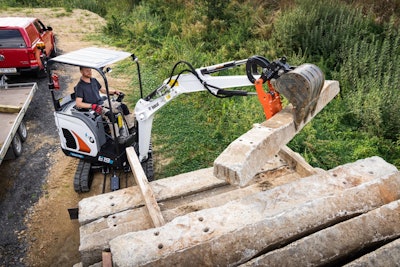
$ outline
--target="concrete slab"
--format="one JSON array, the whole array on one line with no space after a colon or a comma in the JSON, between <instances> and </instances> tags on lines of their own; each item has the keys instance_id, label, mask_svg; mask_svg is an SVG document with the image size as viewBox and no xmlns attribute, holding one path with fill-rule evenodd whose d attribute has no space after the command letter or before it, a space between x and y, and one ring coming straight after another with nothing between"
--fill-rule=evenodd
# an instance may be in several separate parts
<instances>
[{"instance_id":1,"label":"concrete slab","mask_svg":"<svg viewBox=\"0 0 400 267\"><path fill-rule=\"evenodd\" d=\"M214 162L214 173L215 177L226 181L231 184L242 186L246 185L254 178L256 174L260 172L263 165L272 157L278 153L280 149L286 145L300 130L338 94L339 90L339 83L336 81L326 81L319 98L313 116L308 117L306 121L302 123L296 128L293 116L293 108L290 104L270 119L261 124L257 125L246 133L241 136L231 143L217 158Z\"/></svg>"},{"instance_id":2,"label":"concrete slab","mask_svg":"<svg viewBox=\"0 0 400 267\"><path fill-rule=\"evenodd\" d=\"M397 169L392 165L377 157L374 157L344 165L329 171L325 175L320 173L306 178L243 198L238 201L233 201L219 207L207 209L181 216L161 227L122 235L110 241L110 247L113 257L113 266L168 266L181 265L221 266L236 265L247 261L258 254L275 248L307 234L318 231L322 227L377 208L399 197L400 187L400 176Z\"/></svg>"},{"instance_id":3,"label":"concrete slab","mask_svg":"<svg viewBox=\"0 0 400 267\"><path fill-rule=\"evenodd\" d=\"M257 266L317 266L332 265L341 266L340 262L353 254L357 254L361 250L368 248L375 245L380 242L400 237L400 200L397 200L377 208L362 215L326 228L311 235L296 241L284 247L262 255L240 266L244 267ZM394 266L400 261L394 262L390 258L382 257L386 265L381 266ZM390 250L390 255L397 257L394 252L397 250ZM359 229L359 231L354 230Z\"/></svg>"},{"instance_id":4,"label":"concrete slab","mask_svg":"<svg viewBox=\"0 0 400 267\"><path fill-rule=\"evenodd\" d=\"M108 193L83 199L79 203L79 221L81 225L83 225L100 218L121 212L127 210L137 208L144 205L144 201L142 198L139 188L135 186ZM157 200L158 201L164 201L171 198L178 198L183 195L192 194L198 192L204 191L210 188L226 185L226 182L214 177L212 168L207 168L159 180L153 181L150 184Z\"/></svg>"},{"instance_id":5,"label":"concrete slab","mask_svg":"<svg viewBox=\"0 0 400 267\"><path fill-rule=\"evenodd\" d=\"M158 190L160 202L159 203L165 220L169 222L175 218L194 211L223 205L230 201L236 200L281 184L287 183L302 178L295 172L296 166L290 166L277 155L273 160L269 161L264 167L264 176L257 179L257 182L245 188L239 188L228 184L218 179L204 179L201 183L198 181L189 186L182 186L193 180L188 177L179 185L180 180L183 176L167 178L159 181L163 183L163 190ZM100 256L102 251L109 248L108 242L117 236L131 232L153 228L151 221L143 205L130 203L131 208L105 216L85 224L80 227L80 245L79 250L81 254L81 259L85 266L94 262L101 260ZM126 193L131 191L126 190L121 194L117 192L108 193L108 196L114 196L113 203L117 203L121 206L128 207L122 200ZM92 198L98 206L104 200L105 211L109 206L109 197L105 198L101 195ZM189 173L191 177L198 178L202 176L197 173L204 174L212 172L212 168ZM193 190L193 184L197 184L197 188L202 190ZM171 195L171 191L174 191L173 197L165 198ZM90 212L86 205L85 212ZM292 158L286 155L287 160ZM89 202L90 206L94 203ZM127 199L132 200L128 196Z\"/></svg>"},{"instance_id":6,"label":"concrete slab","mask_svg":"<svg viewBox=\"0 0 400 267\"><path fill-rule=\"evenodd\" d=\"M394 266L398 266L400 262L400 238L399 238L381 247L376 250L369 253L343 266L346 267L357 267L361 266L368 267L381 267Z\"/></svg>"}]
</instances>

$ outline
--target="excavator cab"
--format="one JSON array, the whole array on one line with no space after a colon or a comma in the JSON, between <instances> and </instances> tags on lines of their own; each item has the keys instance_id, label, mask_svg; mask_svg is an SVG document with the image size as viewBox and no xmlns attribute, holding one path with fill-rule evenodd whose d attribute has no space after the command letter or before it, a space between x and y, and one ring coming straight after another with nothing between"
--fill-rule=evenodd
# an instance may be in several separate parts
<instances>
[{"instance_id":1,"label":"excavator cab","mask_svg":"<svg viewBox=\"0 0 400 267\"><path fill-rule=\"evenodd\" d=\"M123 118L123 114L113 109L112 101L122 101L122 98L113 100L109 94L108 83L106 73L109 69L105 71L105 67L131 56L131 53L91 47L58 56L49 60L47 64L65 64L73 66L90 68L97 71L103 79L103 83L106 89L107 93L106 101L109 101L110 114L108 122L100 115L90 110L84 110L76 108L75 93L73 93L61 98L57 98L54 91L59 87L58 76L49 72L49 88L51 91L55 110L54 114L56 127L59 135L61 148L64 153L68 156L74 157L80 159L74 180L74 188L76 192L86 192L90 190L92 171L97 168L101 168L104 173L113 172L111 183L111 191L119 189L119 178L114 171L119 169L129 170L129 164L127 160L125 148L133 143L121 143L117 138L121 132L128 132L128 127Z\"/></svg>"}]
</instances>

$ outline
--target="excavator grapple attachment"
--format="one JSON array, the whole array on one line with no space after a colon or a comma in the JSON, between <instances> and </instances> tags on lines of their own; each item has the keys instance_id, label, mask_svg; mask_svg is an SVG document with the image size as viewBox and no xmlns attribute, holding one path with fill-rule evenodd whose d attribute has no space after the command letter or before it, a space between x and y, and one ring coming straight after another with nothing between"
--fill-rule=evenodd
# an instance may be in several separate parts
<instances>
[{"instance_id":1,"label":"excavator grapple attachment","mask_svg":"<svg viewBox=\"0 0 400 267\"><path fill-rule=\"evenodd\" d=\"M274 79L271 81L276 91L285 96L293 106L293 115L296 128L309 117L308 116L314 114L317 102L325 81L323 72L316 66L312 64L303 64L288 72L281 75L278 79Z\"/></svg>"}]
</instances>

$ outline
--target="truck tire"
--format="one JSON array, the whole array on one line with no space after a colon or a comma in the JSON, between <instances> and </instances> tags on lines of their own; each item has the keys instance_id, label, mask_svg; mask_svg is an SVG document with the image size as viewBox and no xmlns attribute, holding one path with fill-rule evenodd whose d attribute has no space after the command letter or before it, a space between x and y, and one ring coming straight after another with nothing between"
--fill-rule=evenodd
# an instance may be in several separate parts
<instances>
[{"instance_id":1,"label":"truck tire","mask_svg":"<svg viewBox=\"0 0 400 267\"><path fill-rule=\"evenodd\" d=\"M22 153L22 142L20 137L19 134L15 134L11 144L13 152L15 157L19 157Z\"/></svg>"},{"instance_id":2,"label":"truck tire","mask_svg":"<svg viewBox=\"0 0 400 267\"><path fill-rule=\"evenodd\" d=\"M18 133L20 138L22 142L25 142L27 140L28 134L26 126L24 122L22 120L21 122L18 129Z\"/></svg>"}]
</instances>

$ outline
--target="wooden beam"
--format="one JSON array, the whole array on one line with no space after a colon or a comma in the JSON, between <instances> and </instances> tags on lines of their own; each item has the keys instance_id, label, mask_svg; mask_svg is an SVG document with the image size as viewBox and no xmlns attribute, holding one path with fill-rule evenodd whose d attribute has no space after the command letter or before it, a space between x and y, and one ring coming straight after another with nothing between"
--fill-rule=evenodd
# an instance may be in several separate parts
<instances>
[{"instance_id":1,"label":"wooden beam","mask_svg":"<svg viewBox=\"0 0 400 267\"><path fill-rule=\"evenodd\" d=\"M159 227L165 224L164 218L163 217L159 206L157 202L152 189L148 182L147 178L145 174L138 158L135 152L133 147L128 147L126 150L128 160L130 164L136 183L140 189L150 216L155 227Z\"/></svg>"},{"instance_id":2,"label":"wooden beam","mask_svg":"<svg viewBox=\"0 0 400 267\"><path fill-rule=\"evenodd\" d=\"M22 107L21 106L5 105L0 105L0 113L19 113L19 111L20 111Z\"/></svg>"},{"instance_id":3,"label":"wooden beam","mask_svg":"<svg viewBox=\"0 0 400 267\"><path fill-rule=\"evenodd\" d=\"M112 264L112 257L111 252L107 251L103 251L102 254L102 267L110 267L114 266Z\"/></svg>"}]
</instances>

